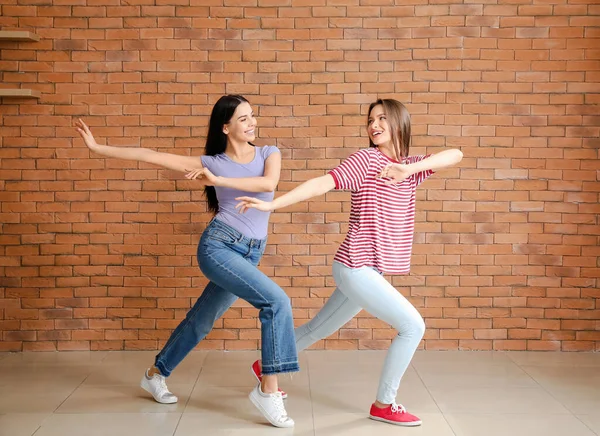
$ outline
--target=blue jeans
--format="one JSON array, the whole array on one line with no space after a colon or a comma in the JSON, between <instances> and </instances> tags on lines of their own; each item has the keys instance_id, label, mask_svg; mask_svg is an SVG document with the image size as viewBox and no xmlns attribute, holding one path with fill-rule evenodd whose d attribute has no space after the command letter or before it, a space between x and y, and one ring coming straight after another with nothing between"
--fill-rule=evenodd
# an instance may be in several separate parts
<instances>
[{"instance_id":1,"label":"blue jeans","mask_svg":"<svg viewBox=\"0 0 600 436\"><path fill-rule=\"evenodd\" d=\"M202 272L210 281L201 296L172 334L160 353L156 356L155 365L164 376L169 376L174 369L185 357L211 330L215 322L240 297L259 309L259 318L261 323L262 357L262 370L265 375L289 372L294 372L299 370L290 300L281 288L257 268L266 246L266 239L261 240L248 238L232 227L214 218L202 235L198 247L197 255L199 266Z\"/></svg>"},{"instance_id":2,"label":"blue jeans","mask_svg":"<svg viewBox=\"0 0 600 436\"><path fill-rule=\"evenodd\" d=\"M296 329L296 339L298 351L307 348L319 340L328 337L349 321L363 309L372 315L389 324L399 332L393 340L385 359L376 399L382 403L389 404L394 402L403 376L425 332L425 323L416 308L400 293L375 269L367 266L359 268L350 268L338 262L333 262L333 274L337 288L323 307L312 320Z\"/></svg>"}]
</instances>

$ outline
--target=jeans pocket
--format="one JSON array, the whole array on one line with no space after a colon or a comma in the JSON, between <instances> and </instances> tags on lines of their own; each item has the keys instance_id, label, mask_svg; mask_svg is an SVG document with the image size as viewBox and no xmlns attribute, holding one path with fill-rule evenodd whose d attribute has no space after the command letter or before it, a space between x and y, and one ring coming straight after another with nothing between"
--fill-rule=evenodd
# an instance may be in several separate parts
<instances>
[{"instance_id":1,"label":"jeans pocket","mask_svg":"<svg viewBox=\"0 0 600 436\"><path fill-rule=\"evenodd\" d=\"M235 236L225 230L213 228L206 231L205 240L207 242L214 240L222 242L228 244L233 244L237 242L237 240Z\"/></svg>"},{"instance_id":2,"label":"jeans pocket","mask_svg":"<svg viewBox=\"0 0 600 436\"><path fill-rule=\"evenodd\" d=\"M266 249L267 244L266 243L266 242L262 244L262 245L258 251L258 255L259 259L263 256Z\"/></svg>"},{"instance_id":3,"label":"jeans pocket","mask_svg":"<svg viewBox=\"0 0 600 436\"><path fill-rule=\"evenodd\" d=\"M265 244L260 248L255 249L250 257L250 260L253 265L258 265L264 254L265 248L266 248L266 244Z\"/></svg>"}]
</instances>

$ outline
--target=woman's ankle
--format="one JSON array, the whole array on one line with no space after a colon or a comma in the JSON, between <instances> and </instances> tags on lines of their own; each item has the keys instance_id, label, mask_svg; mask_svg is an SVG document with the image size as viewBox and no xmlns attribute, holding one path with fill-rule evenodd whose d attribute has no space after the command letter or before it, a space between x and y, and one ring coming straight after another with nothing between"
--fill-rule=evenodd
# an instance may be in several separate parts
<instances>
[{"instance_id":1,"label":"woman's ankle","mask_svg":"<svg viewBox=\"0 0 600 436\"><path fill-rule=\"evenodd\" d=\"M386 408L390 406L390 404L386 404L382 403L377 400L373 403L375 406L376 407L382 409Z\"/></svg>"},{"instance_id":2,"label":"woman's ankle","mask_svg":"<svg viewBox=\"0 0 600 436\"><path fill-rule=\"evenodd\" d=\"M270 394L278 392L278 380L276 375L263 375L261 383L261 390L263 393Z\"/></svg>"},{"instance_id":3,"label":"woman's ankle","mask_svg":"<svg viewBox=\"0 0 600 436\"><path fill-rule=\"evenodd\" d=\"M152 365L152 366L148 368L147 373L150 378L156 374L162 375L159 369L156 366Z\"/></svg>"}]
</instances>

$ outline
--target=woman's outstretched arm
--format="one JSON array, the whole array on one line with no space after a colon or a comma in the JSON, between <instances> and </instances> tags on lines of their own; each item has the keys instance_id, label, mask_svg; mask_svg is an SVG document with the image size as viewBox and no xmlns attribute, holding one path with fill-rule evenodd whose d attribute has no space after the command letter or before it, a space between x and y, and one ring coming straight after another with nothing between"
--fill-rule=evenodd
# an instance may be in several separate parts
<instances>
[{"instance_id":1,"label":"woman's outstretched arm","mask_svg":"<svg viewBox=\"0 0 600 436\"><path fill-rule=\"evenodd\" d=\"M263 211L271 211L289 206L296 203L309 199L313 197L325 194L335 188L335 182L332 175L328 174L323 176L311 179L298 186L291 191L275 199L271 202L267 202L251 197L239 197L235 199L241 202L236 206L242 214L249 208L254 208Z\"/></svg>"},{"instance_id":2,"label":"woman's outstretched arm","mask_svg":"<svg viewBox=\"0 0 600 436\"><path fill-rule=\"evenodd\" d=\"M76 123L78 133L82 138L87 147L94 152L109 157L145 162L158 165L165 168L182 172L188 172L194 169L202 169L202 163L199 156L182 156L169 153L159 152L150 149L135 147L119 147L103 145L97 143L88 126L80 119Z\"/></svg>"}]
</instances>

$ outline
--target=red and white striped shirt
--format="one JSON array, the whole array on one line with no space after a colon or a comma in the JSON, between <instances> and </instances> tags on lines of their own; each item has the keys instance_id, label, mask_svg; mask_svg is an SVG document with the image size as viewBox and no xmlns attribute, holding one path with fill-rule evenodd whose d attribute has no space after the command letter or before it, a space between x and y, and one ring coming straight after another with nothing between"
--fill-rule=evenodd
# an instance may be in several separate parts
<instances>
[{"instance_id":1,"label":"red and white striped shirt","mask_svg":"<svg viewBox=\"0 0 600 436\"><path fill-rule=\"evenodd\" d=\"M376 177L386 165L396 161L388 157L374 146L354 153L329 173L334 178L336 189L352 191L349 230L334 259L350 268L359 268L365 266L372 266L384 273L393 274L409 274L414 230L416 187L434 172L429 170L416 173L399 183L387 185L383 182L389 179ZM414 163L422 160L430 156L419 155L406 158L404 163Z\"/></svg>"}]
</instances>

